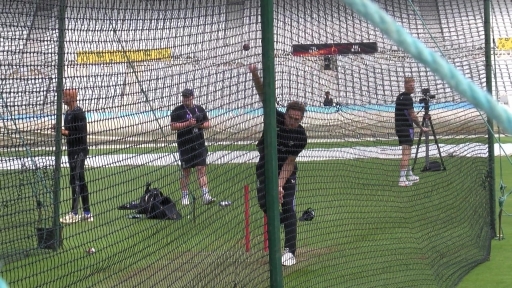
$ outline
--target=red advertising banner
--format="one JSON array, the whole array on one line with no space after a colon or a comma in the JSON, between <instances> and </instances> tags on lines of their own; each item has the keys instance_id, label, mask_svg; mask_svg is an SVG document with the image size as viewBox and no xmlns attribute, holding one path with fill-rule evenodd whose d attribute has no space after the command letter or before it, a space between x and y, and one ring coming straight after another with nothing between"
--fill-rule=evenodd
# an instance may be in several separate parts
<instances>
[{"instance_id":1,"label":"red advertising banner","mask_svg":"<svg viewBox=\"0 0 512 288\"><path fill-rule=\"evenodd\" d=\"M378 52L377 43L375 42L362 42L358 43L338 43L316 44L296 44L292 45L292 56L314 56L335 55L358 54L372 54Z\"/></svg>"}]
</instances>

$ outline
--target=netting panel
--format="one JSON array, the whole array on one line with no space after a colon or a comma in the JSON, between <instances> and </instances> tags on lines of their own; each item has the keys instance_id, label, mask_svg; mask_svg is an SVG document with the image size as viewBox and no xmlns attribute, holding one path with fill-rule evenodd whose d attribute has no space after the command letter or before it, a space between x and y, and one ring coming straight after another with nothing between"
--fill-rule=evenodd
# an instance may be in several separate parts
<instances>
[{"instance_id":1,"label":"netting panel","mask_svg":"<svg viewBox=\"0 0 512 288\"><path fill-rule=\"evenodd\" d=\"M255 0L138 1L66 1L64 86L79 89L79 105L86 110L90 150L86 170L95 221L63 226L64 245L57 253L41 246L39 228L52 228L54 210L57 204L63 217L68 211L71 198L66 150L62 157L60 203L54 203L55 134L51 127L55 122L57 102L56 91L59 6L56 1L28 1L2 1L0 8L0 87L2 110L0 175L3 191L0 196L0 226L7 227L0 242L2 274L12 285L65 287L72 286L268 287L269 279L268 254L264 251L263 214L256 203L254 166L258 158L254 145L263 130L263 110L246 67L250 64L262 65L260 2ZM274 2L276 104L281 111L289 101L298 100L308 105L303 124L311 141L298 158L299 172L296 214L311 206L318 214L312 222L299 222L297 266L283 270L287 286L341 287L374 286L410 287L452 287L488 254L490 208L488 194L486 119L443 82L337 0ZM380 0L376 2L409 31L460 69L466 76L485 89L486 84L483 4L479 1L432 1ZM191 174L190 193L198 199L195 206L181 206L180 170L175 131L170 130L171 110L182 102L180 92L187 87L195 90L195 103L205 107L213 127L204 133L208 147L208 187L216 199L230 201L232 206L203 205L195 174ZM412 153L419 152L415 172L422 180L408 188L397 187L398 165L402 153L396 141L393 119L395 97L403 90L404 76L416 78L415 108L422 118L425 106L418 103L421 88L429 88L436 96L430 103L439 149L431 135L429 148L416 135ZM126 218L133 213L117 210L119 205L138 200L148 180L175 201L184 218L177 222ZM292 46L297 44L356 43L377 42L378 53L329 55L330 66L328 70L323 56L293 56ZM504 103L512 91L510 50L494 50L495 94ZM493 38L509 38L512 6L505 1L492 1ZM431 160L444 161L448 171L421 174L428 150ZM245 212L250 216L250 251L246 253ZM324 91L331 91L335 106L323 107ZM244 204L244 185L250 193L249 211ZM250 44L250 51L241 50L244 43ZM91 254L84 252L93 246L97 251Z\"/></svg>"}]
</instances>

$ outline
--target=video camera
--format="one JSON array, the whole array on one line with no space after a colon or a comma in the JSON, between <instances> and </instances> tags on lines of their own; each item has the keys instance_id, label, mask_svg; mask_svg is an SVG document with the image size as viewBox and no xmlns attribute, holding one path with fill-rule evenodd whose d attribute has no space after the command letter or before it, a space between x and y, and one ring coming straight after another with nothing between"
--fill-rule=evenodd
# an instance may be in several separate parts
<instances>
[{"instance_id":1,"label":"video camera","mask_svg":"<svg viewBox=\"0 0 512 288\"><path fill-rule=\"evenodd\" d=\"M419 103L422 104L428 104L428 103L430 99L433 99L437 96L430 94L430 89L428 88L423 88L421 91L421 92L424 97L420 99L419 98Z\"/></svg>"}]
</instances>

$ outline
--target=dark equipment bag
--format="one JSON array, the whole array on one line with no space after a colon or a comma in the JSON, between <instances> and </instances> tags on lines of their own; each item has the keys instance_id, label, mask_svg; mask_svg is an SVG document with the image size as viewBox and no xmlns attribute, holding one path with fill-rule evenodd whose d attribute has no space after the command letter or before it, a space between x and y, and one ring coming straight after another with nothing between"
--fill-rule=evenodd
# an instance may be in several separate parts
<instances>
[{"instance_id":1,"label":"dark equipment bag","mask_svg":"<svg viewBox=\"0 0 512 288\"><path fill-rule=\"evenodd\" d=\"M146 188L144 194L140 199L138 204L138 208L135 214L144 214L149 219L176 220L180 220L182 216L177 209L176 205L170 198L166 196L157 188L150 188L151 183L147 183Z\"/></svg>"},{"instance_id":2,"label":"dark equipment bag","mask_svg":"<svg viewBox=\"0 0 512 288\"><path fill-rule=\"evenodd\" d=\"M430 161L428 165L428 166L423 169L423 172L433 172L440 171L444 170L441 163L437 161Z\"/></svg>"}]
</instances>

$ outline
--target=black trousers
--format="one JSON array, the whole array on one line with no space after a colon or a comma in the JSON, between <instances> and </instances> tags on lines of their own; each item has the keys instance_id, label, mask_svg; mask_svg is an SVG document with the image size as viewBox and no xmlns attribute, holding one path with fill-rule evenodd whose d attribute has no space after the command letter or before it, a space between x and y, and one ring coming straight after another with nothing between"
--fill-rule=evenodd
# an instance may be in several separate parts
<instances>
[{"instance_id":1,"label":"black trousers","mask_svg":"<svg viewBox=\"0 0 512 288\"><path fill-rule=\"evenodd\" d=\"M78 211L80 200L82 201L82 208L84 212L90 212L88 187L87 186L85 176L85 161L88 155L87 149L82 151L74 151L68 152L68 161L70 168L70 184L72 192L72 205L71 212L78 213Z\"/></svg>"},{"instance_id":2,"label":"black trousers","mask_svg":"<svg viewBox=\"0 0 512 288\"><path fill-rule=\"evenodd\" d=\"M294 256L296 251L297 227L297 219L295 207L296 181L296 174L292 174L286 181L283 187L284 192L283 201L281 204L280 218L280 222L283 226L285 234L284 244L284 248L288 248ZM265 184L264 177L264 169L257 169L257 181L258 179L257 192L258 202L261 209L267 215L266 202Z\"/></svg>"}]
</instances>

